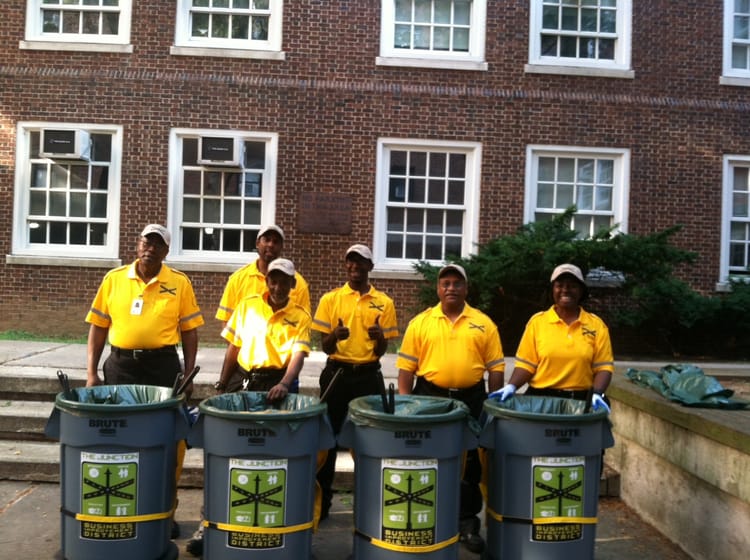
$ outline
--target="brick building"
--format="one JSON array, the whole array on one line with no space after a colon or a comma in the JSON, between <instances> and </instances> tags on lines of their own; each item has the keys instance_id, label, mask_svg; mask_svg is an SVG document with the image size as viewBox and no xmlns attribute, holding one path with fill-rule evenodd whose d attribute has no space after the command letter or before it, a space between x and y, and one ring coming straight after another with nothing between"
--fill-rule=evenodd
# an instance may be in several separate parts
<instances>
[{"instance_id":1,"label":"brick building","mask_svg":"<svg viewBox=\"0 0 750 560\"><path fill-rule=\"evenodd\" d=\"M578 204L575 227L585 235L615 222L627 233L646 234L680 223L685 226L675 241L700 255L687 280L706 294L720 289L730 274L744 274L750 259L750 120L750 0L687 2L612 0L339 0L179 0L170 3L129 0L8 0L0 3L0 228L0 245L5 256L0 267L0 330L17 329L56 334L86 332L83 318L105 270L133 260L137 235L146 222L164 222L174 235L168 262L189 274L208 321L200 337L217 340L219 324L212 319L228 274L253 258L255 233L260 223L277 222L289 234L284 254L293 259L310 284L313 306L322 293L344 281L342 252L355 241L371 245L377 262L373 277L377 286L393 295L405 324L414 307L414 259L441 261L447 253L469 254L477 244Z\"/></svg>"}]
</instances>

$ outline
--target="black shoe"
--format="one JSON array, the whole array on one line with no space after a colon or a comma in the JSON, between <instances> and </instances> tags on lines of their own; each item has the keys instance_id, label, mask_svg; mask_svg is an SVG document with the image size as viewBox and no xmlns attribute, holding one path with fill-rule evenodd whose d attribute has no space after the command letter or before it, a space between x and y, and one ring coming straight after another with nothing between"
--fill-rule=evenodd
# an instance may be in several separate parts
<instances>
[{"instance_id":1,"label":"black shoe","mask_svg":"<svg viewBox=\"0 0 750 560\"><path fill-rule=\"evenodd\" d=\"M459 542L463 544L469 551L477 554L482 553L485 547L484 539L479 535L480 523L479 519L476 517L469 517L471 518L461 519L459 523Z\"/></svg>"},{"instance_id":2,"label":"black shoe","mask_svg":"<svg viewBox=\"0 0 750 560\"><path fill-rule=\"evenodd\" d=\"M201 557L203 553L203 525L201 524L186 545L186 551L193 556L197 557Z\"/></svg>"},{"instance_id":3,"label":"black shoe","mask_svg":"<svg viewBox=\"0 0 750 560\"><path fill-rule=\"evenodd\" d=\"M180 534L180 527L178 523L172 519L172 523L170 537L173 540L179 538Z\"/></svg>"}]
</instances>

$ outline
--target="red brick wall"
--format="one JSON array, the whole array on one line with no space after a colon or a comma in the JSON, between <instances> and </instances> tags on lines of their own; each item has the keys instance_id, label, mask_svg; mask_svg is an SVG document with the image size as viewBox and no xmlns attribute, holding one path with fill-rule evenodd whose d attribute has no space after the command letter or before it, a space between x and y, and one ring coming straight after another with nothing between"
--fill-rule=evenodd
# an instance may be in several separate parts
<instances>
[{"instance_id":1,"label":"red brick wall","mask_svg":"<svg viewBox=\"0 0 750 560\"><path fill-rule=\"evenodd\" d=\"M125 262L133 258L132 244L143 223L166 220L169 130L174 127L235 128L279 133L277 222L290 234L285 251L309 281L313 303L327 290L344 282L341 254L352 242L372 243L376 141L385 136L483 142L480 241L512 232L523 223L525 147L529 144L557 144L631 149L629 232L644 235L679 223L685 226L676 241L700 254L685 277L695 288L709 293L718 279L721 205L721 163L723 154L750 154L748 89L718 85L721 70L722 2L634 2L632 63L635 80L524 73L528 52L528 2L488 2L487 72L383 67L375 66L379 40L379 1L328 2L287 0L284 7L284 61L170 56L174 32L174 4L134 2L132 54L32 51L17 48L24 32L25 1L16 0L0 3L0 213L0 250L10 255L16 122L26 120L120 124L125 129L122 180L121 256ZM1 329L18 328L56 334L86 332L82 319L105 270L0 264ZM354 208L351 235L296 233L299 195L310 190L351 194ZM227 273L189 273L207 318L213 317ZM395 298L403 325L415 310L414 285L405 281L381 280L375 283ZM211 319L202 337L215 338L219 326Z\"/></svg>"}]
</instances>

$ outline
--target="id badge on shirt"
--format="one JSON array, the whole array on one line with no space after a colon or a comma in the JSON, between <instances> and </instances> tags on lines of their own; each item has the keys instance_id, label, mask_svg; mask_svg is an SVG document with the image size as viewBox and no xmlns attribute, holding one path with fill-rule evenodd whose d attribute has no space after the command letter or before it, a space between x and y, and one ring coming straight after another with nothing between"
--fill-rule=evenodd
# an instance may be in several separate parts
<instances>
[{"instance_id":1,"label":"id badge on shirt","mask_svg":"<svg viewBox=\"0 0 750 560\"><path fill-rule=\"evenodd\" d=\"M137 298L135 299L134 299L131 305L130 314L133 315L141 315L143 307L143 299L141 298Z\"/></svg>"}]
</instances>

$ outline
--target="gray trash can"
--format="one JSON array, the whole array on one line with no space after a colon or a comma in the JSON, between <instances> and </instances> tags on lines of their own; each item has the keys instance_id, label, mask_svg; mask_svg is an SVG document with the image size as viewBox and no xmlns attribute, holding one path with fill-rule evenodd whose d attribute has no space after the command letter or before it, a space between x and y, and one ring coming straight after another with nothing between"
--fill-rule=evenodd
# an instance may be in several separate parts
<instances>
[{"instance_id":1,"label":"gray trash can","mask_svg":"<svg viewBox=\"0 0 750 560\"><path fill-rule=\"evenodd\" d=\"M291 393L279 403L268 403L265 392L240 392L221 395L204 400L199 406L201 413L188 438L189 444L204 449L204 531L203 560L256 558L273 559L309 559L311 555L318 451L333 447L335 440L326 414L327 406L314 397Z\"/></svg>"},{"instance_id":2,"label":"gray trash can","mask_svg":"<svg viewBox=\"0 0 750 560\"><path fill-rule=\"evenodd\" d=\"M170 539L173 510L175 506L176 443L187 436L189 425L182 408L184 396L173 397L171 388L141 385L117 385L74 389L56 396L55 407L45 429L46 436L60 440L61 544L63 558L79 560L175 559L179 550Z\"/></svg>"},{"instance_id":3,"label":"gray trash can","mask_svg":"<svg viewBox=\"0 0 750 560\"><path fill-rule=\"evenodd\" d=\"M601 467L602 449L613 446L614 442L606 411L584 412L584 401L546 397L517 395L504 402L494 399L485 400L486 421L480 437L480 445L487 449L487 545L485 556L487 560L515 558L542 558L546 560L593 559Z\"/></svg>"},{"instance_id":4,"label":"gray trash can","mask_svg":"<svg viewBox=\"0 0 750 560\"><path fill-rule=\"evenodd\" d=\"M355 470L355 491L354 506L355 528L353 555L354 560L380 560L414 558L437 560L458 558L458 513L463 454L465 450L476 448L479 428L465 404L452 399L423 396L400 395L395 397L395 410L393 415L384 411L382 398L378 396L361 397L353 400L338 439L339 445L353 449Z\"/></svg>"}]
</instances>

